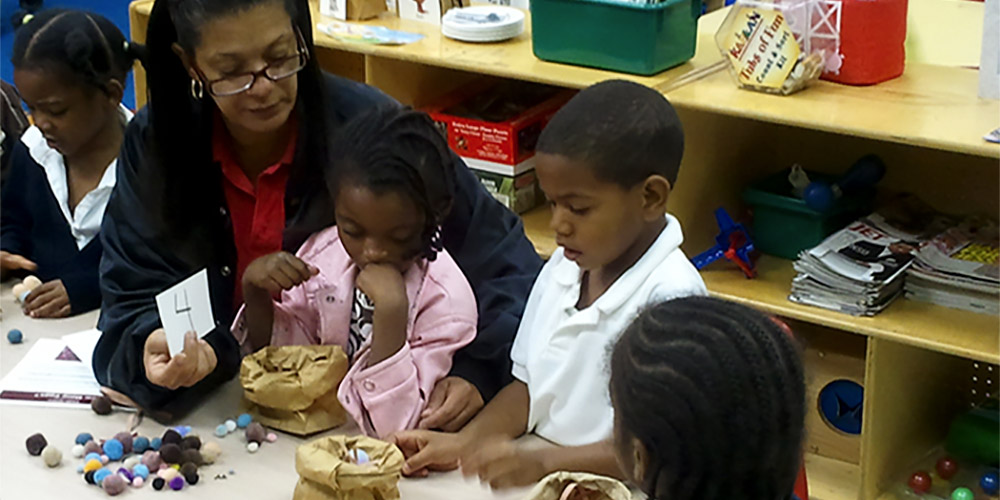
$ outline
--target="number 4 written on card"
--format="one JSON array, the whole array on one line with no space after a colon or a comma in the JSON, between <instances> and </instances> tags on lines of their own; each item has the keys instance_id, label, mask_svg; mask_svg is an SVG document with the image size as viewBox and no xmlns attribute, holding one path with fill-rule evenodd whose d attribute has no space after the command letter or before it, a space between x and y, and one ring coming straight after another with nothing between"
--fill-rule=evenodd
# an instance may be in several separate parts
<instances>
[{"instance_id":1,"label":"number 4 written on card","mask_svg":"<svg viewBox=\"0 0 1000 500\"><path fill-rule=\"evenodd\" d=\"M208 289L207 270L203 269L197 273L158 295L156 301L161 320L167 339L169 351L172 357L183 350L184 336L188 331L194 331L198 338L202 338L216 327Z\"/></svg>"}]
</instances>

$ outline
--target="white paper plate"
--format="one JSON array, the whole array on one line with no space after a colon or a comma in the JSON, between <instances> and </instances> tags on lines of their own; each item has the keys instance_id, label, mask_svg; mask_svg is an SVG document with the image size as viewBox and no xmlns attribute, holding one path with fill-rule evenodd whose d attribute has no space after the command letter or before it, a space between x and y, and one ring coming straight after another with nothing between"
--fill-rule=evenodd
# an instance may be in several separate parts
<instances>
[{"instance_id":1,"label":"white paper plate","mask_svg":"<svg viewBox=\"0 0 1000 500\"><path fill-rule=\"evenodd\" d=\"M520 35L524 29L524 13L517 9L500 6L476 6L465 8L454 8L448 11L442 19L442 34L448 37L462 41L479 42L492 42L506 40Z\"/></svg>"}]
</instances>

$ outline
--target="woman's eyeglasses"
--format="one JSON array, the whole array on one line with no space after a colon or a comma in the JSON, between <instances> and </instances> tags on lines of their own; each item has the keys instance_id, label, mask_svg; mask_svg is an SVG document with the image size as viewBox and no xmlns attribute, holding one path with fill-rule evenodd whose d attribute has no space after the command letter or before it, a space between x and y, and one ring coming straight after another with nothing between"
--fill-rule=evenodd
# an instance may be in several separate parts
<instances>
[{"instance_id":1,"label":"woman's eyeglasses","mask_svg":"<svg viewBox=\"0 0 1000 500\"><path fill-rule=\"evenodd\" d=\"M309 54L302 36L297 27L295 31L297 42L296 54L273 61L259 71L229 76L213 80L207 80L198 68L197 71L210 95L217 97L225 97L235 95L249 90L259 77L264 77L274 82L293 76L306 66Z\"/></svg>"}]
</instances>

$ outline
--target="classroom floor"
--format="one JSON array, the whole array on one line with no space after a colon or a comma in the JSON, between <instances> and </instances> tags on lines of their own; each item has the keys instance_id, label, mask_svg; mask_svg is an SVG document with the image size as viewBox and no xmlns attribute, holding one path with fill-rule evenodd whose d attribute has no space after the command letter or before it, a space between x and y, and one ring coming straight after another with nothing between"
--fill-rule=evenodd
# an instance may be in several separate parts
<instances>
[{"instance_id":1,"label":"classroom floor","mask_svg":"<svg viewBox=\"0 0 1000 500\"><path fill-rule=\"evenodd\" d=\"M129 31L128 18L128 8L129 0L45 0L43 8L70 8L87 10L98 13L106 17L116 24L128 38ZM11 18L19 9L19 2L15 0L3 0L0 4L0 78L12 83L13 75L13 68L10 62L14 33L11 23ZM123 101L130 108L134 106L134 80L130 74Z\"/></svg>"}]
</instances>

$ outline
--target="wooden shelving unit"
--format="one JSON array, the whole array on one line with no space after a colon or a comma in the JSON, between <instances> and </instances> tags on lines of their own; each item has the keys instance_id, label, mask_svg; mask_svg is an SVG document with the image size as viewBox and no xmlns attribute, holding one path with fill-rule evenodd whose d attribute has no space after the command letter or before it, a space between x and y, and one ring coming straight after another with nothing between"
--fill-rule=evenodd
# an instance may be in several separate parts
<instances>
[{"instance_id":1,"label":"wooden shelving unit","mask_svg":"<svg viewBox=\"0 0 1000 500\"><path fill-rule=\"evenodd\" d=\"M717 230L712 213L720 205L738 216L744 212L740 197L745 185L795 163L823 172L839 172L863 154L878 153L889 167L882 189L913 192L941 211L1000 213L1000 147L982 141L981 136L1000 125L1000 104L976 98L977 73L974 69L908 63L903 77L871 87L853 87L823 82L789 98L739 90L724 71L666 93L681 115L687 139L684 163L668 208L684 224L685 250L690 256L710 246ZM974 363L1000 364L1000 318L900 300L873 318L860 318L792 303L787 298L794 272L790 261L763 255L758 263L759 277L750 281L724 262L702 272L710 292L717 296L748 304L789 319L810 343L805 353L810 382L840 376L865 384L863 429L860 436L839 435L814 418L810 423L806 460L813 500L878 499L911 459L945 437L948 421L961 410L954 398L968 384L966 367ZM502 44L466 44L443 38L435 27L386 16L369 23L426 35L419 43L396 47L344 43L316 32L317 56L325 70L375 85L402 102L417 107L477 78L508 78L578 89L611 78L626 78L663 91L686 72L710 65L721 58L710 38L723 12L702 17L703 30L695 57L688 63L649 78L540 61L532 55L530 32ZM547 256L557 248L549 224L549 208L541 207L522 215L526 232L540 255ZM143 40L151 0L138 0L130 6L133 39ZM934 10L948 0L910 0L924 18L939 19ZM931 23L910 23L909 36L916 36ZM137 72L137 97L144 96L144 82ZM951 14L940 18L959 24Z\"/></svg>"}]
</instances>

